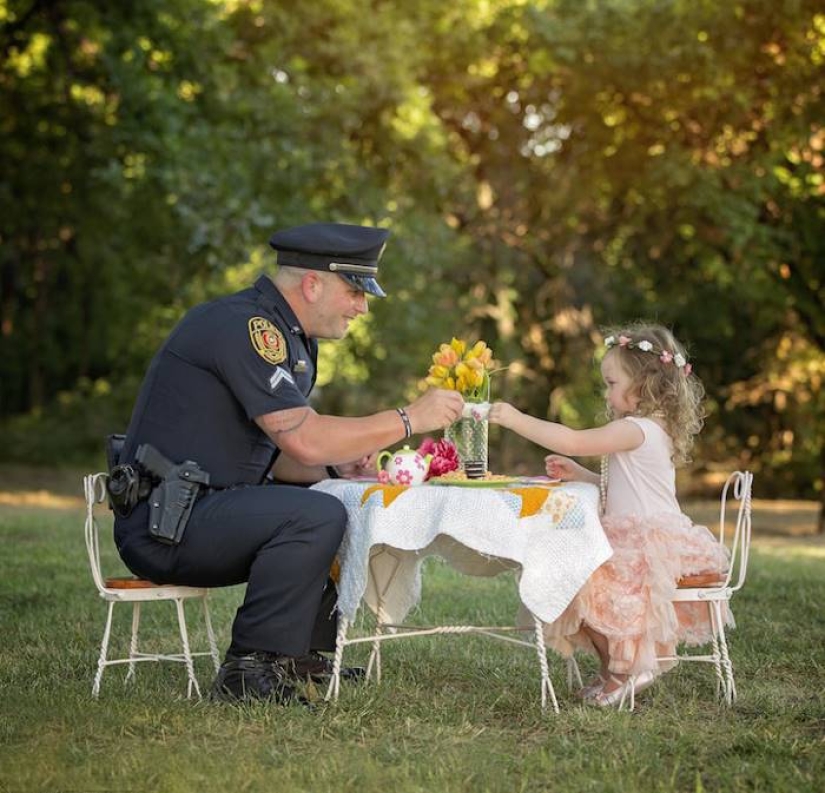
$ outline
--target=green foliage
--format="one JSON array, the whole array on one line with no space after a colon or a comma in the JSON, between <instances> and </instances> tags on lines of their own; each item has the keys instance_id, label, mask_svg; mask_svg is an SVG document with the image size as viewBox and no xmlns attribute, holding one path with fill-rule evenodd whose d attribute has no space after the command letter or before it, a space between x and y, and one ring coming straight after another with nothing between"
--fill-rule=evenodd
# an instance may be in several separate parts
<instances>
[{"instance_id":1,"label":"green foliage","mask_svg":"<svg viewBox=\"0 0 825 793\"><path fill-rule=\"evenodd\" d=\"M818 396L823 374L823 274L820 241L825 211L822 198L823 131L817 111L823 30L814 4L615 3L558 2L548 6L510 3L473 42L472 61L441 96L436 110L462 141L457 157L473 151L479 192L474 201L453 210L482 249L491 251L481 290L488 304L508 307L498 319L495 346L513 354L522 381L512 385L520 403L538 415L558 416L586 404L594 386L585 366L599 327L639 316L658 318L691 343L698 373L707 384L712 406L711 434L698 455L710 459L733 456L742 464L771 470L776 492L822 492L822 442L808 443L807 421L821 427L825 412ZM806 234L788 233L799 225Z\"/></svg>"},{"instance_id":2,"label":"green foliage","mask_svg":"<svg viewBox=\"0 0 825 793\"><path fill-rule=\"evenodd\" d=\"M180 0L114 4L2 1L0 7L0 156L7 165L0 180L0 434L5 455L18 448L20 426L59 453L92 447L98 427L79 409L68 416L57 394L87 395L85 382L112 382L110 414L120 420L152 353L183 311L200 300L242 286L271 264L265 241L275 228L316 220L374 223L393 229L381 272L391 297L372 303L373 316L333 352L325 351L319 409L349 413L381 408L414 395L436 345L454 335L486 339L508 371L495 384L497 394L536 414L587 426L599 413L598 385L589 365L601 326L639 317L659 319L689 343L710 398L708 430L696 457L769 470L777 494L823 494L825 317L823 127L820 112L825 20L815 0L768 2L517 0L396 3L359 4L348 0L287 4L269 0ZM541 459L539 453L511 437L495 438L501 468Z\"/></svg>"},{"instance_id":3,"label":"green foliage","mask_svg":"<svg viewBox=\"0 0 825 793\"><path fill-rule=\"evenodd\" d=\"M132 409L133 395L140 381L133 377L114 384L106 379L91 381L82 377L74 389L57 394L47 410L14 416L5 423L2 434L4 447L3 458L5 462L67 466L87 466L99 468L104 464L104 439L107 435L125 431Z\"/></svg>"}]
</instances>

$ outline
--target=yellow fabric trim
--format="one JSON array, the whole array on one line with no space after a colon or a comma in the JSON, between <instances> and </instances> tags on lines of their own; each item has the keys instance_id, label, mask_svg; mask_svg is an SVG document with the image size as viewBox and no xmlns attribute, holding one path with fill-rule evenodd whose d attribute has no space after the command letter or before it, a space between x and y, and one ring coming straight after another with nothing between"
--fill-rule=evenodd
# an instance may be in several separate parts
<instances>
[{"instance_id":1,"label":"yellow fabric trim","mask_svg":"<svg viewBox=\"0 0 825 793\"><path fill-rule=\"evenodd\" d=\"M361 504L363 506L374 492L383 491L383 507L388 508L396 498L410 487L407 485L389 485L377 484L366 489L362 495Z\"/></svg>"},{"instance_id":2,"label":"yellow fabric trim","mask_svg":"<svg viewBox=\"0 0 825 793\"><path fill-rule=\"evenodd\" d=\"M537 514L544 505L548 497L550 490L546 488L515 488L510 491L521 497L522 505L519 517L522 518L530 517Z\"/></svg>"}]
</instances>

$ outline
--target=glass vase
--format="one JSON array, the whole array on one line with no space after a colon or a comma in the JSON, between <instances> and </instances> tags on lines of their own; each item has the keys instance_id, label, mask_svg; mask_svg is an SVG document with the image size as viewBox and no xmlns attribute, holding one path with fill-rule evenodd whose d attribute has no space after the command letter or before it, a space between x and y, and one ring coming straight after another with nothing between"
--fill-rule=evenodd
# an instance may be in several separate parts
<instances>
[{"instance_id":1,"label":"glass vase","mask_svg":"<svg viewBox=\"0 0 825 793\"><path fill-rule=\"evenodd\" d=\"M471 417L460 419L447 427L443 436L454 444L462 467L467 474L469 478L481 478L488 469L488 423L487 419L479 420Z\"/></svg>"}]
</instances>

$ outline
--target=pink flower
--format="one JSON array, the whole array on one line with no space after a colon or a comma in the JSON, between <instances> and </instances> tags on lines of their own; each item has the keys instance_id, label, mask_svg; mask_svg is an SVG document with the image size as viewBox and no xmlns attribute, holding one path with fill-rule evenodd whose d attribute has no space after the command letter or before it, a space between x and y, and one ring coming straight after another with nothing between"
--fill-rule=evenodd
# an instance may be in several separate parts
<instances>
[{"instance_id":1,"label":"pink flower","mask_svg":"<svg viewBox=\"0 0 825 793\"><path fill-rule=\"evenodd\" d=\"M386 485L390 483L389 473L385 470L381 470L378 474L377 478L379 483Z\"/></svg>"},{"instance_id":2,"label":"pink flower","mask_svg":"<svg viewBox=\"0 0 825 793\"><path fill-rule=\"evenodd\" d=\"M691 374L692 370L692 364L688 363L684 366L683 371L686 376Z\"/></svg>"},{"instance_id":3,"label":"pink flower","mask_svg":"<svg viewBox=\"0 0 825 793\"><path fill-rule=\"evenodd\" d=\"M425 456L428 454L432 454L434 455L437 443L433 438L427 437L421 443L417 450L419 454Z\"/></svg>"},{"instance_id":4,"label":"pink flower","mask_svg":"<svg viewBox=\"0 0 825 793\"><path fill-rule=\"evenodd\" d=\"M407 470L399 470L396 476L397 484L400 485L407 485L411 484L412 480L412 473Z\"/></svg>"},{"instance_id":5,"label":"pink flower","mask_svg":"<svg viewBox=\"0 0 825 793\"><path fill-rule=\"evenodd\" d=\"M432 454L427 478L436 477L458 469L460 466L458 455L455 446L448 440L444 439L437 441L427 437L422 443L418 450L421 455Z\"/></svg>"},{"instance_id":6,"label":"pink flower","mask_svg":"<svg viewBox=\"0 0 825 793\"><path fill-rule=\"evenodd\" d=\"M667 364L673 361L673 353L667 350L665 350L660 354L660 359L663 363Z\"/></svg>"},{"instance_id":7,"label":"pink flower","mask_svg":"<svg viewBox=\"0 0 825 793\"><path fill-rule=\"evenodd\" d=\"M620 335L619 337L619 341L618 342L620 347L626 347L632 340L631 338L624 335Z\"/></svg>"}]
</instances>

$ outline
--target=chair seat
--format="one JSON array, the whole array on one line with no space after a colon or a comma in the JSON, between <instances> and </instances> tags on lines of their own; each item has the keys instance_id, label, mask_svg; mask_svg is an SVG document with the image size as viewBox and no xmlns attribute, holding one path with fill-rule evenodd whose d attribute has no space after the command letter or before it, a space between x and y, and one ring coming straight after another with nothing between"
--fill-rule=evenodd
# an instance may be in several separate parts
<instances>
[{"instance_id":1,"label":"chair seat","mask_svg":"<svg viewBox=\"0 0 825 793\"><path fill-rule=\"evenodd\" d=\"M155 588L163 585L135 577L111 577L105 579L104 586L109 589L136 589Z\"/></svg>"},{"instance_id":2,"label":"chair seat","mask_svg":"<svg viewBox=\"0 0 825 793\"><path fill-rule=\"evenodd\" d=\"M206 597L208 588L173 584L160 584L136 577L111 577L103 580L103 588L99 594L107 601L124 602L141 602L161 600L177 600Z\"/></svg>"},{"instance_id":3,"label":"chair seat","mask_svg":"<svg viewBox=\"0 0 825 793\"><path fill-rule=\"evenodd\" d=\"M682 589L708 587L719 587L725 585L725 573L715 572L708 572L684 576L677 581L677 588Z\"/></svg>"}]
</instances>

